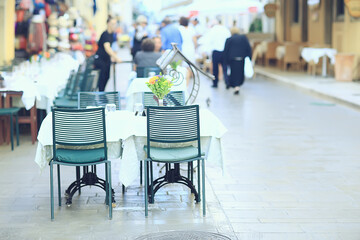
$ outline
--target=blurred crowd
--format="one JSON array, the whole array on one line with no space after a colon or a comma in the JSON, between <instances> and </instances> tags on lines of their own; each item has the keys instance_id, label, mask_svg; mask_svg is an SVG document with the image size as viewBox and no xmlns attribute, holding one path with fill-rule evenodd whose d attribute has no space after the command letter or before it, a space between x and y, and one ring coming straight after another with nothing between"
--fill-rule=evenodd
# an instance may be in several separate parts
<instances>
[{"instance_id":1,"label":"blurred crowd","mask_svg":"<svg viewBox=\"0 0 360 240\"><path fill-rule=\"evenodd\" d=\"M149 25L148 20L145 16L139 15L129 32L131 53L134 63L134 70L138 67L156 67L156 61L165 50L172 49L172 43L176 43L178 47L188 60L197 65L205 71L211 72L215 77L212 84L212 88L218 88L219 80L224 82L226 89L235 88L234 94L239 94L240 87L244 81L244 61L245 57L251 57L251 48L247 37L241 33L240 29L236 28L235 26L230 29L225 26L218 19L214 19L206 23L201 23L198 18L180 17L178 21L174 21L166 16L159 25ZM188 79L192 77L189 70Z\"/></svg>"}]
</instances>

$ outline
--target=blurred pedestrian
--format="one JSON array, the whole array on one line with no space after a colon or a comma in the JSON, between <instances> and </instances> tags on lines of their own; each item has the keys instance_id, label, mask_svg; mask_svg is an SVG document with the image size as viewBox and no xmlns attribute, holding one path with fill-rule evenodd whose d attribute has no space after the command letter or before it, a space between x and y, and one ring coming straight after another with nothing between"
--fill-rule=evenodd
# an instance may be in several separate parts
<instances>
[{"instance_id":1,"label":"blurred pedestrian","mask_svg":"<svg viewBox=\"0 0 360 240\"><path fill-rule=\"evenodd\" d=\"M162 48L161 36L160 38L160 36L157 36L153 37L153 38L155 46L154 52L161 52Z\"/></svg>"},{"instance_id":2,"label":"blurred pedestrian","mask_svg":"<svg viewBox=\"0 0 360 240\"><path fill-rule=\"evenodd\" d=\"M137 52L141 50L141 44L143 40L149 37L149 34L147 28L147 18L143 15L139 15L136 20L136 25L131 52L133 59L134 59Z\"/></svg>"},{"instance_id":3,"label":"blurred pedestrian","mask_svg":"<svg viewBox=\"0 0 360 240\"><path fill-rule=\"evenodd\" d=\"M225 44L226 39L230 37L231 35L229 29L222 25L220 21L218 20L213 20L212 25L213 25L211 29L206 33L205 40L207 45L211 49L213 74L216 77L214 78L212 87L215 88L219 87L218 86L219 76L219 64L222 66L223 76L227 89L229 85L227 74L227 67L225 63L224 64L223 52Z\"/></svg>"},{"instance_id":4,"label":"blurred pedestrian","mask_svg":"<svg viewBox=\"0 0 360 240\"><path fill-rule=\"evenodd\" d=\"M181 34L177 27L172 24L170 18L167 17L162 21L161 26L161 31L160 29L162 45L162 50L172 49L172 47L171 43L176 43L179 50L182 50L182 43L183 43L182 39Z\"/></svg>"},{"instance_id":5,"label":"blurred pedestrian","mask_svg":"<svg viewBox=\"0 0 360 240\"><path fill-rule=\"evenodd\" d=\"M251 59L251 52L252 52L250 44L246 36L241 34L239 29L234 26L231 30L231 37L226 40L224 51L224 59L226 64L230 66L231 72L229 79L229 83L230 83L229 87L234 87L235 89L234 95L239 95L240 86L244 83L244 66L245 58L248 57Z\"/></svg>"},{"instance_id":6,"label":"blurred pedestrian","mask_svg":"<svg viewBox=\"0 0 360 240\"><path fill-rule=\"evenodd\" d=\"M156 61L161 57L161 53L159 52L154 52L155 48L155 44L153 39L149 38L145 39L144 39L141 45L142 50L137 52L134 59L134 70L136 70L136 67L157 67Z\"/></svg>"},{"instance_id":7,"label":"blurred pedestrian","mask_svg":"<svg viewBox=\"0 0 360 240\"><path fill-rule=\"evenodd\" d=\"M194 29L189 27L189 19L185 17L181 17L179 21L180 24L179 29L182 39L182 53L193 63L195 63L195 48L197 39L196 38L196 34L194 30Z\"/></svg>"},{"instance_id":8,"label":"blurred pedestrian","mask_svg":"<svg viewBox=\"0 0 360 240\"><path fill-rule=\"evenodd\" d=\"M197 39L201 37L204 34L205 30L204 28L200 23L197 17L191 19L191 24L190 28L191 27L194 29L195 33Z\"/></svg>"},{"instance_id":9,"label":"blurred pedestrian","mask_svg":"<svg viewBox=\"0 0 360 240\"><path fill-rule=\"evenodd\" d=\"M114 40L113 37L113 32L115 31L117 22L116 23L116 19L109 16L107 20L107 30L103 32L98 42L98 49L96 53L95 58L94 64L96 68L100 70L98 85L99 91L104 91L106 85L110 76L110 71L111 61L120 63L122 61L112 49L111 45Z\"/></svg>"}]
</instances>

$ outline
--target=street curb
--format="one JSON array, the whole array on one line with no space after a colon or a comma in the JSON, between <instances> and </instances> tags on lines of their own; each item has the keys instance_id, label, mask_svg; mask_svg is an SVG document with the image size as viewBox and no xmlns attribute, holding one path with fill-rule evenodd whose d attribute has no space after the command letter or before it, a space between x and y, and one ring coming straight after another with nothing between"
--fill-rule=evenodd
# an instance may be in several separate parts
<instances>
[{"instance_id":1,"label":"street curb","mask_svg":"<svg viewBox=\"0 0 360 240\"><path fill-rule=\"evenodd\" d=\"M266 70L258 69L255 67L254 69L255 73L275 81L286 84L287 85L307 93L320 97L338 104L344 105L348 107L350 107L356 110L360 110L360 105L356 103L328 94L325 93L312 88L300 85L298 82L294 82L292 81L288 78L280 76L279 75L268 72Z\"/></svg>"}]
</instances>

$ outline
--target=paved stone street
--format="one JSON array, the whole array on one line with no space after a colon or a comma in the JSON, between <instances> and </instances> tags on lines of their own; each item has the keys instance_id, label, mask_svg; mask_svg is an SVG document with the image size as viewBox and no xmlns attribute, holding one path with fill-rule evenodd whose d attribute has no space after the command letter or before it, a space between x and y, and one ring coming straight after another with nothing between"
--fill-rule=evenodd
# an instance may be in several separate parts
<instances>
[{"instance_id":1,"label":"paved stone street","mask_svg":"<svg viewBox=\"0 0 360 240\"><path fill-rule=\"evenodd\" d=\"M217 232L228 236L232 239L251 240L360 240L360 160L359 143L360 129L358 125L360 121L360 112L304 93L287 86L258 76L255 80L247 81L242 88L239 96L234 96L221 82L218 89L210 89L210 82L202 81L198 103L205 109L207 97L211 99L210 110L214 112L228 129L228 133L223 137L223 151L226 159L224 175L219 167L207 165L207 205L208 215L203 219L200 205L195 205L192 197L187 189L177 185L171 185L160 190L155 199L155 204L150 206L149 218L144 217L143 191L138 181L128 188L126 193L122 195L117 171L113 171L113 184L116 193L115 197L117 204L111 221L107 219L107 209L104 203L105 193L98 188L83 188L81 196L75 196L71 207L66 207L63 200L63 207L57 207L57 201L55 197L55 222L50 222L49 169L45 169L42 174L34 161L36 145L31 145L30 136L22 134L20 145L12 153L9 146L0 146L0 239L133 239L147 233L175 230L196 230ZM124 96L129 67L124 65L118 67L117 75L118 87ZM75 178L74 168L62 167L62 190ZM121 160L113 160L114 167Z\"/></svg>"}]
</instances>

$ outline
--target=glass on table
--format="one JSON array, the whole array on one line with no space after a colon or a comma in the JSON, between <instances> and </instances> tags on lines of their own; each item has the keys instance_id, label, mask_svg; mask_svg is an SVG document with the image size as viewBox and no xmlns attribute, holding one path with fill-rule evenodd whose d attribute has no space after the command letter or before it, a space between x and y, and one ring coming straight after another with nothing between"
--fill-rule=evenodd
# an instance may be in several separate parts
<instances>
[{"instance_id":1,"label":"glass on table","mask_svg":"<svg viewBox=\"0 0 360 240\"><path fill-rule=\"evenodd\" d=\"M105 109L106 112L115 112L116 110L116 105L114 104L106 104Z\"/></svg>"},{"instance_id":2,"label":"glass on table","mask_svg":"<svg viewBox=\"0 0 360 240\"><path fill-rule=\"evenodd\" d=\"M135 103L134 108L135 116L142 116L143 114L144 108L142 103Z\"/></svg>"},{"instance_id":3,"label":"glass on table","mask_svg":"<svg viewBox=\"0 0 360 240\"><path fill-rule=\"evenodd\" d=\"M156 75L156 73L154 72L149 72L148 75L148 77L152 77Z\"/></svg>"}]
</instances>

